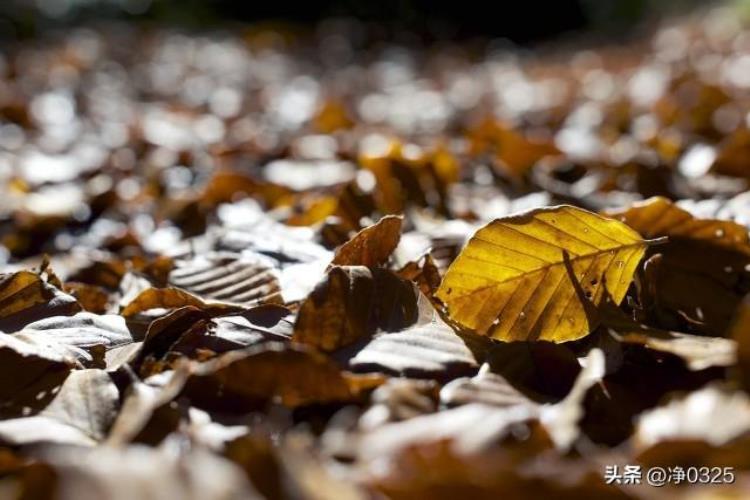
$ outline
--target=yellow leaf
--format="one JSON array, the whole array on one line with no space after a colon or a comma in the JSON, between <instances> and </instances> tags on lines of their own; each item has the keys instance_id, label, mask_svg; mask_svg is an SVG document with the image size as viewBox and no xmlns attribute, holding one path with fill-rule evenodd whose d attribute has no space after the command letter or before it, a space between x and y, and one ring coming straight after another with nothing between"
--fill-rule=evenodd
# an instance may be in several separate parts
<instances>
[{"instance_id":1,"label":"yellow leaf","mask_svg":"<svg viewBox=\"0 0 750 500\"><path fill-rule=\"evenodd\" d=\"M589 302L598 305L608 295L616 304L621 302L631 282L633 274L646 249L647 243L639 234L624 224L571 206L560 206L534 210L526 213L495 220L478 231L450 267L435 296L446 305L449 316L462 327L502 340L546 340L561 342L580 338L588 334L596 325L586 310L587 305L581 294L585 294ZM570 278L573 272L577 284Z\"/></svg>"},{"instance_id":2,"label":"yellow leaf","mask_svg":"<svg viewBox=\"0 0 750 500\"><path fill-rule=\"evenodd\" d=\"M491 119L485 119L477 126L470 130L468 136L471 153L475 155L490 153L495 155L497 159L501 161L506 174L518 177L523 175L541 159L547 156L559 156L560 152L549 138L542 138L530 136L512 128L508 125Z\"/></svg>"},{"instance_id":3,"label":"yellow leaf","mask_svg":"<svg viewBox=\"0 0 750 500\"><path fill-rule=\"evenodd\" d=\"M329 134L338 130L349 128L353 125L346 108L344 104L335 100L329 100L319 109L313 120L314 127L320 132Z\"/></svg>"}]
</instances>

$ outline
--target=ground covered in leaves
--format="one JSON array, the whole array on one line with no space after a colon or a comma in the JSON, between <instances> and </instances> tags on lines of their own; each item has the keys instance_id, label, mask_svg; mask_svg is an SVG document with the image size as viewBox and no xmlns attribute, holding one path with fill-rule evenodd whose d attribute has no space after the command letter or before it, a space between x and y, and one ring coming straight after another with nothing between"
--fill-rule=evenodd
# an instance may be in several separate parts
<instances>
[{"instance_id":1,"label":"ground covered in leaves","mask_svg":"<svg viewBox=\"0 0 750 500\"><path fill-rule=\"evenodd\" d=\"M746 496L750 483L750 250L750 93L750 35L734 10L716 10L660 29L620 46L521 53L505 46L369 43L356 23L327 23L313 35L265 29L199 35L113 26L97 30L76 30L6 50L0 62L0 497L34 499L165 498L169 499L284 498L626 498ZM660 488L604 477L610 467L733 467L732 484L675 484Z\"/></svg>"}]
</instances>

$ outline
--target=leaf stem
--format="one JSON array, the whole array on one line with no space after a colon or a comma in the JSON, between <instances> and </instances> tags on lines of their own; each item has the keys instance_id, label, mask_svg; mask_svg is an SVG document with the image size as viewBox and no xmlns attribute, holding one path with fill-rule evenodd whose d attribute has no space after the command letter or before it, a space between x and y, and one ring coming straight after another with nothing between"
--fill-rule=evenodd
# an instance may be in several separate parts
<instances>
[{"instance_id":1,"label":"leaf stem","mask_svg":"<svg viewBox=\"0 0 750 500\"><path fill-rule=\"evenodd\" d=\"M663 237L653 238L655 239L644 240L647 245L649 246L653 246L662 245L668 243L670 237L666 236L661 236Z\"/></svg>"}]
</instances>

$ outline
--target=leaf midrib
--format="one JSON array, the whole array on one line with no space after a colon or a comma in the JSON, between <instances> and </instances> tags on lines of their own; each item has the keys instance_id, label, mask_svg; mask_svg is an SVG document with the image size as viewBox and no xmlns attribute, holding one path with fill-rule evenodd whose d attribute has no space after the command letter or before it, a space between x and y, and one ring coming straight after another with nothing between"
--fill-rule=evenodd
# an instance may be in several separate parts
<instances>
[{"instance_id":1,"label":"leaf midrib","mask_svg":"<svg viewBox=\"0 0 750 500\"><path fill-rule=\"evenodd\" d=\"M485 286L471 288L471 292L466 294L461 294L464 296L469 296L494 287L520 279L533 273L543 271L555 266L564 265L565 261L563 256L560 261L551 262L534 269L516 275L503 280L493 280L493 282ZM644 240L629 244L600 250L585 254L579 254L569 259L571 263L589 258L596 258L604 254L612 251L617 252L627 249L634 248L640 246L646 247L648 243ZM561 256L565 254L565 250L561 249ZM446 274L450 273L450 268ZM439 295L443 295L441 292Z\"/></svg>"}]
</instances>

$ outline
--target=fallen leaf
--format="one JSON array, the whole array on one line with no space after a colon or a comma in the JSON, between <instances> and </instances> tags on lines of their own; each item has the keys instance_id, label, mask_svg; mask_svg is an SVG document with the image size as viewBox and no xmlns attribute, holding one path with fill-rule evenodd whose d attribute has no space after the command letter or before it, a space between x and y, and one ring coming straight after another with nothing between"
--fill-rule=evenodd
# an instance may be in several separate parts
<instances>
[{"instance_id":1,"label":"fallen leaf","mask_svg":"<svg viewBox=\"0 0 750 500\"><path fill-rule=\"evenodd\" d=\"M364 267L333 267L324 280L319 284L301 306L295 325L295 332L293 338L296 342L313 345L327 352L350 344L373 333L376 327L371 319L375 285L370 270Z\"/></svg>"},{"instance_id":2,"label":"fallen leaf","mask_svg":"<svg viewBox=\"0 0 750 500\"><path fill-rule=\"evenodd\" d=\"M236 255L219 253L198 256L189 261L176 261L175 267L169 275L168 281L173 286L187 291L206 300L213 300L239 304L248 307L265 303L277 303L281 301L280 288L275 272L271 267L258 259L254 260Z\"/></svg>"},{"instance_id":3,"label":"fallen leaf","mask_svg":"<svg viewBox=\"0 0 750 500\"><path fill-rule=\"evenodd\" d=\"M620 220L637 231L645 238L655 238L667 236L671 239L687 239L708 241L712 244L750 255L750 234L745 226L726 220L708 219L697 218L664 197L654 197L642 202L636 203L626 209L605 211L605 215Z\"/></svg>"},{"instance_id":4,"label":"fallen leaf","mask_svg":"<svg viewBox=\"0 0 750 500\"><path fill-rule=\"evenodd\" d=\"M575 382L569 394L561 401L553 405L542 407L540 420L558 449L564 452L569 450L580 435L579 423L584 418L584 399L590 388L601 381L605 374L605 359L601 350L593 348L583 361L584 365Z\"/></svg>"},{"instance_id":5,"label":"fallen leaf","mask_svg":"<svg viewBox=\"0 0 750 500\"><path fill-rule=\"evenodd\" d=\"M745 297L738 306L733 316L728 335L736 344L736 365L733 370L734 376L739 382L740 386L747 392L750 392L750 297Z\"/></svg>"},{"instance_id":6,"label":"fallen leaf","mask_svg":"<svg viewBox=\"0 0 750 500\"><path fill-rule=\"evenodd\" d=\"M18 330L25 325L45 317L74 314L82 309L74 298L64 293L53 285L48 283L43 277L36 273L29 271L20 271L16 273L0 275L0 331L10 332Z\"/></svg>"},{"instance_id":7,"label":"fallen leaf","mask_svg":"<svg viewBox=\"0 0 750 500\"><path fill-rule=\"evenodd\" d=\"M249 483L240 469L231 462L198 447L184 454L172 454L166 449L135 445L127 448L103 446L91 449L69 446L46 449L38 453L39 460L51 467L56 479L53 487L54 497L63 500L94 500L102 497L123 500L135 494L143 498L161 498L167 500L220 500L228 498L256 498L259 494Z\"/></svg>"},{"instance_id":8,"label":"fallen leaf","mask_svg":"<svg viewBox=\"0 0 750 500\"><path fill-rule=\"evenodd\" d=\"M435 382L427 380L409 379L389 379L386 383L375 389L371 396L371 408L360 417L359 427L363 429L371 429L388 422L403 421L421 415L432 413L437 410L438 386Z\"/></svg>"},{"instance_id":9,"label":"fallen leaf","mask_svg":"<svg viewBox=\"0 0 750 500\"><path fill-rule=\"evenodd\" d=\"M504 440L501 446L471 454L461 453L451 441L417 443L398 453L387 469L374 471L368 481L387 498L402 500L416 498L427 498L439 500L447 500L459 497L488 499L495 498L556 498L565 499L588 498L602 498L625 499L632 498L622 486L606 483L597 465L583 460L554 458L544 453L549 445L544 431L537 426L518 425L514 434Z\"/></svg>"},{"instance_id":10,"label":"fallen leaf","mask_svg":"<svg viewBox=\"0 0 750 500\"><path fill-rule=\"evenodd\" d=\"M259 180L241 172L228 169L219 169L211 178L205 186L199 197L199 202L203 205L210 207L215 206L223 202L229 202L237 199L241 195L256 197L271 207L281 199L292 193L288 188Z\"/></svg>"},{"instance_id":11,"label":"fallen leaf","mask_svg":"<svg viewBox=\"0 0 750 500\"><path fill-rule=\"evenodd\" d=\"M668 236L668 242L648 249L639 291L641 318L664 329L719 336L725 333L734 310L742 297L750 290L746 283L750 276L746 268L750 262L750 244L747 228L730 221L697 218L663 198L653 198L624 210L607 212L612 216L624 221L646 237Z\"/></svg>"},{"instance_id":12,"label":"fallen leaf","mask_svg":"<svg viewBox=\"0 0 750 500\"><path fill-rule=\"evenodd\" d=\"M94 313L101 314L106 314L110 301L110 296L104 288L95 285L91 285L83 283L71 282L67 282L64 288L66 293L69 293L81 306L83 310Z\"/></svg>"},{"instance_id":13,"label":"fallen leaf","mask_svg":"<svg viewBox=\"0 0 750 500\"><path fill-rule=\"evenodd\" d=\"M275 340L279 341L291 339L293 330L293 324L294 317L290 310L282 306L269 304L255 307L243 312L239 315L224 316L213 319L208 332L224 341L233 343L235 347L248 347L266 340Z\"/></svg>"},{"instance_id":14,"label":"fallen leaf","mask_svg":"<svg viewBox=\"0 0 750 500\"><path fill-rule=\"evenodd\" d=\"M153 379L143 382L137 380L132 383L124 397L122 407L112 425L106 441L109 445L120 446L133 442L155 445L159 443L169 434L177 429L180 421L180 411L173 402L183 389L188 373L185 369L170 372L166 378L161 376L160 385L154 384Z\"/></svg>"},{"instance_id":15,"label":"fallen leaf","mask_svg":"<svg viewBox=\"0 0 750 500\"><path fill-rule=\"evenodd\" d=\"M0 415L11 417L18 416L47 401L53 396L53 390L63 382L72 368L76 365L75 359L66 352L53 346L41 345L5 334L0 334L0 377L6 382L0 386ZM44 395L39 399L39 393Z\"/></svg>"},{"instance_id":16,"label":"fallen leaf","mask_svg":"<svg viewBox=\"0 0 750 500\"><path fill-rule=\"evenodd\" d=\"M354 236L337 250L332 261L332 265L360 265L370 267L378 266L384 264L398 244L400 237L403 218L391 215L383 217L377 223L362 230Z\"/></svg>"},{"instance_id":17,"label":"fallen leaf","mask_svg":"<svg viewBox=\"0 0 750 500\"><path fill-rule=\"evenodd\" d=\"M374 177L377 186L373 197L380 211L388 214L401 213L411 206L429 208L436 212L446 215L450 213L448 202L448 188L457 180L460 169L459 163L452 153L440 144L436 148L424 149L414 144L404 144L392 137L379 137L373 142L381 144L376 148L363 147L358 157L358 163Z\"/></svg>"},{"instance_id":18,"label":"fallen leaf","mask_svg":"<svg viewBox=\"0 0 750 500\"><path fill-rule=\"evenodd\" d=\"M701 440L715 446L722 445L747 433L750 428L750 398L743 392L727 390L717 386L708 386L639 416L634 437L635 444L642 449L662 441L675 440Z\"/></svg>"},{"instance_id":19,"label":"fallen leaf","mask_svg":"<svg viewBox=\"0 0 750 500\"><path fill-rule=\"evenodd\" d=\"M196 406L229 412L239 412L271 402L277 402L289 407L295 407L318 403L350 401L353 396L345 379L337 365L323 355L293 345L269 344L231 352L210 361L195 366L183 392Z\"/></svg>"},{"instance_id":20,"label":"fallen leaf","mask_svg":"<svg viewBox=\"0 0 750 500\"><path fill-rule=\"evenodd\" d=\"M724 367L733 366L737 359L737 345L735 341L722 338L693 335L676 332L668 332L657 330L646 330L642 332L627 332L621 338L622 342L640 344L650 349L675 355L683 359L690 370L698 371L713 367Z\"/></svg>"},{"instance_id":21,"label":"fallen leaf","mask_svg":"<svg viewBox=\"0 0 750 500\"><path fill-rule=\"evenodd\" d=\"M181 289L172 287L166 288L149 288L141 292L130 302L121 309L120 314L126 318L132 317L140 313L153 309L173 309L188 306L192 306L204 310L213 314L234 312L243 309L239 305L221 301L205 301L195 295Z\"/></svg>"},{"instance_id":22,"label":"fallen leaf","mask_svg":"<svg viewBox=\"0 0 750 500\"><path fill-rule=\"evenodd\" d=\"M270 436L247 434L228 443L224 451L224 456L236 464L244 471L248 478L265 498L281 498L283 490L283 480L279 457Z\"/></svg>"},{"instance_id":23,"label":"fallen leaf","mask_svg":"<svg viewBox=\"0 0 750 500\"><path fill-rule=\"evenodd\" d=\"M143 339L138 348L128 354L126 361L132 368L144 377L152 375L171 368L171 363L166 359L175 346L183 337L188 336L194 331L199 335L205 334L210 323L210 315L198 308L191 306L186 306L174 310L165 315L154 320L150 323Z\"/></svg>"},{"instance_id":24,"label":"fallen leaf","mask_svg":"<svg viewBox=\"0 0 750 500\"><path fill-rule=\"evenodd\" d=\"M18 445L42 442L69 443L79 445L91 446L103 440L116 416L119 404L119 392L107 373L102 370L91 369L72 371L47 406L33 416L0 420L0 440L8 444Z\"/></svg>"},{"instance_id":25,"label":"fallen leaf","mask_svg":"<svg viewBox=\"0 0 750 500\"><path fill-rule=\"evenodd\" d=\"M193 359L205 358L205 353L218 354L271 341L288 341L292 333L293 318L289 310L281 306L268 304L249 309L240 315L226 316L212 319L210 315L199 309L190 306L174 310L165 316L153 321L149 327L142 345L138 349L136 354L131 354L129 361L144 377L171 368L174 361L178 361L184 356Z\"/></svg>"},{"instance_id":26,"label":"fallen leaf","mask_svg":"<svg viewBox=\"0 0 750 500\"><path fill-rule=\"evenodd\" d=\"M469 140L473 154L489 153L495 155L501 162L500 168L504 170L506 175L521 177L538 161L546 156L556 156L561 153L548 139L529 137L513 129L507 125L487 118L469 132Z\"/></svg>"},{"instance_id":27,"label":"fallen leaf","mask_svg":"<svg viewBox=\"0 0 750 500\"><path fill-rule=\"evenodd\" d=\"M386 331L395 331L406 327L416 322L418 315L417 293L413 285L387 270L357 266L334 267L330 270L325 279L312 292L301 306L295 323L293 341L313 346L324 351L333 351L370 336L378 329Z\"/></svg>"},{"instance_id":28,"label":"fallen leaf","mask_svg":"<svg viewBox=\"0 0 750 500\"><path fill-rule=\"evenodd\" d=\"M513 431L516 426L521 428L538 417L538 410L532 406L519 406L500 408L475 403L379 426L361 436L359 443L359 459L365 462L392 457L411 446L450 440L453 449L462 454L475 453L495 446Z\"/></svg>"},{"instance_id":29,"label":"fallen leaf","mask_svg":"<svg viewBox=\"0 0 750 500\"><path fill-rule=\"evenodd\" d=\"M474 403L503 407L533 404L525 395L515 388L502 376L491 371L489 365L485 364L480 369L478 374L470 378L464 377L453 380L444 386L440 392L440 402L449 407L457 406Z\"/></svg>"},{"instance_id":30,"label":"fallen leaf","mask_svg":"<svg viewBox=\"0 0 750 500\"><path fill-rule=\"evenodd\" d=\"M442 380L454 378L462 375L473 374L478 368L479 364L470 342L457 334L441 320L424 324L419 324L405 330L393 333L382 333L376 336L352 357L348 363L349 367L356 372L378 371L417 378L434 378Z\"/></svg>"},{"instance_id":31,"label":"fallen leaf","mask_svg":"<svg viewBox=\"0 0 750 500\"><path fill-rule=\"evenodd\" d=\"M502 376L505 380L531 400L542 403L558 402L568 395L581 371L580 365L575 354L568 346L545 341L535 342L517 342L501 343L492 347L487 354L485 360L492 372Z\"/></svg>"},{"instance_id":32,"label":"fallen leaf","mask_svg":"<svg viewBox=\"0 0 750 500\"><path fill-rule=\"evenodd\" d=\"M439 286L442 279L440 272L429 252L417 261L410 261L400 269L397 273L400 277L407 279L415 283L423 294L428 297L432 297Z\"/></svg>"},{"instance_id":33,"label":"fallen leaf","mask_svg":"<svg viewBox=\"0 0 750 500\"><path fill-rule=\"evenodd\" d=\"M750 130L745 126L739 127L722 141L718 148L718 153L711 167L713 171L726 175L741 177L747 177L748 173L744 159L750 149Z\"/></svg>"},{"instance_id":34,"label":"fallen leaf","mask_svg":"<svg viewBox=\"0 0 750 500\"><path fill-rule=\"evenodd\" d=\"M97 349L101 348L104 352L133 342L133 338L123 318L118 315L99 315L87 312L82 312L72 316L63 316L46 318L29 324L22 330L12 335L16 338L41 345L57 346L57 349L66 352L84 366L91 366L96 363Z\"/></svg>"},{"instance_id":35,"label":"fallen leaf","mask_svg":"<svg viewBox=\"0 0 750 500\"><path fill-rule=\"evenodd\" d=\"M349 128L354 124L349 116L349 113L345 105L341 101L329 99L324 102L317 111L313 119L313 123L316 129L322 132L330 133L343 128Z\"/></svg>"},{"instance_id":36,"label":"fallen leaf","mask_svg":"<svg viewBox=\"0 0 750 500\"><path fill-rule=\"evenodd\" d=\"M622 301L647 244L637 233L623 224L571 206L536 209L527 213L496 220L478 231L449 268L435 296L446 305L449 316L463 327L503 340L547 340L558 342L578 339L590 333L597 324L587 313L585 299L579 296L573 279L577 280L590 303L599 304L607 294L618 304ZM569 256L569 270L565 260L566 252Z\"/></svg>"}]
</instances>

